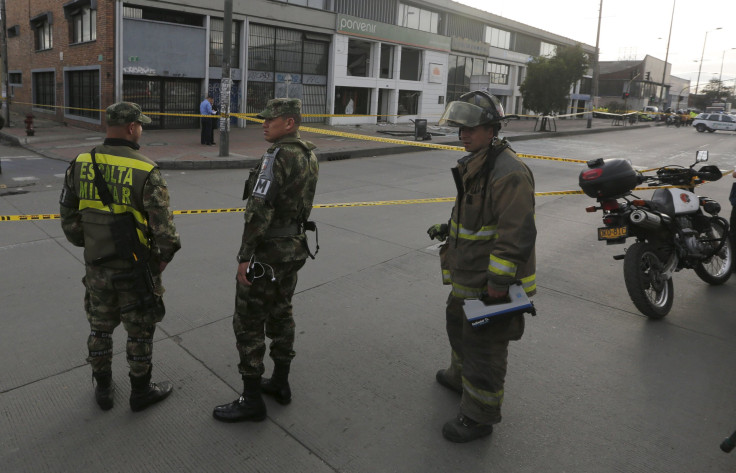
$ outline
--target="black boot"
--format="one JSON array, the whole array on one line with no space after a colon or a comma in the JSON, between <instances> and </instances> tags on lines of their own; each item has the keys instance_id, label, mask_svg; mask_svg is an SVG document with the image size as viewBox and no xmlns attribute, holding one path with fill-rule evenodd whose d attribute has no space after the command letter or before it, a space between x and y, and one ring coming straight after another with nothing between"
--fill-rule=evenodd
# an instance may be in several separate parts
<instances>
[{"instance_id":1,"label":"black boot","mask_svg":"<svg viewBox=\"0 0 736 473\"><path fill-rule=\"evenodd\" d=\"M261 380L260 387L261 392L273 397L279 404L286 405L291 402L291 393L288 381L288 377L290 369L290 364L286 363L279 363L275 365L272 378L264 378Z\"/></svg>"},{"instance_id":2,"label":"black boot","mask_svg":"<svg viewBox=\"0 0 736 473\"><path fill-rule=\"evenodd\" d=\"M115 387L112 378L112 373L108 371L109 372L103 372L93 373L93 376L96 382L95 393L95 398L97 403L101 409L106 411L111 409L114 404L114 395Z\"/></svg>"},{"instance_id":3,"label":"black boot","mask_svg":"<svg viewBox=\"0 0 736 473\"><path fill-rule=\"evenodd\" d=\"M216 406L213 411L213 417L219 421L228 422L253 421L256 422L263 421L266 417L266 407L261 395L260 389L261 377L256 378L243 378L244 382L244 392L238 399L228 404Z\"/></svg>"},{"instance_id":4,"label":"black boot","mask_svg":"<svg viewBox=\"0 0 736 473\"><path fill-rule=\"evenodd\" d=\"M136 412L141 411L154 404L163 400L171 394L173 387L171 383L167 381L156 383L151 383L151 369L147 374L141 377L137 377L130 375L131 386L130 405L132 411Z\"/></svg>"},{"instance_id":5,"label":"black boot","mask_svg":"<svg viewBox=\"0 0 736 473\"><path fill-rule=\"evenodd\" d=\"M445 423L442 432L444 438L455 443L464 443L487 436L492 434L493 428L492 424L481 424L461 414L454 419Z\"/></svg>"},{"instance_id":6,"label":"black boot","mask_svg":"<svg viewBox=\"0 0 736 473\"><path fill-rule=\"evenodd\" d=\"M459 385L455 384L448 375L449 370L441 369L436 374L436 379L438 383L446 388L459 394L463 394L463 389L461 384Z\"/></svg>"}]
</instances>

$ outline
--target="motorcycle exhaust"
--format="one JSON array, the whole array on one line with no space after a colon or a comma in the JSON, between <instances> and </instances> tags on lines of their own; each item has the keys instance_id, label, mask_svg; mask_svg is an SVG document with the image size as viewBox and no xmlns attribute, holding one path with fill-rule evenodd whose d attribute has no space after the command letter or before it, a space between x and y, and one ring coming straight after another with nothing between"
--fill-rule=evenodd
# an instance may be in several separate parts
<instances>
[{"instance_id":1,"label":"motorcycle exhaust","mask_svg":"<svg viewBox=\"0 0 736 473\"><path fill-rule=\"evenodd\" d=\"M630 220L633 224L649 229L661 229L663 225L662 217L653 213L644 210L638 209L633 211L630 215Z\"/></svg>"}]
</instances>

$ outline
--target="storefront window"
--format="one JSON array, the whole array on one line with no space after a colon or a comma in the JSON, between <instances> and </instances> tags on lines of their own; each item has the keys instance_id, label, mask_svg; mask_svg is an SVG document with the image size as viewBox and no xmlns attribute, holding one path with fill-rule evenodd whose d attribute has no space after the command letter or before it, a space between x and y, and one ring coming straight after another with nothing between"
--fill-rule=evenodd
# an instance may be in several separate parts
<instances>
[{"instance_id":1,"label":"storefront window","mask_svg":"<svg viewBox=\"0 0 736 473\"><path fill-rule=\"evenodd\" d=\"M446 101L449 102L456 100L463 94L470 91L470 80L473 62L472 58L460 56L450 55L449 58L448 68L447 93Z\"/></svg>"},{"instance_id":2,"label":"storefront window","mask_svg":"<svg viewBox=\"0 0 736 473\"><path fill-rule=\"evenodd\" d=\"M371 89L365 88L341 87L335 87L335 99L334 114L342 115L359 114L367 115L370 109Z\"/></svg>"},{"instance_id":3,"label":"storefront window","mask_svg":"<svg viewBox=\"0 0 736 473\"><path fill-rule=\"evenodd\" d=\"M422 67L422 50L403 47L401 54L400 79L405 80L419 81L421 79Z\"/></svg>"},{"instance_id":4,"label":"storefront window","mask_svg":"<svg viewBox=\"0 0 736 473\"><path fill-rule=\"evenodd\" d=\"M386 44L382 44L380 52L381 56L380 59L380 78L393 79L394 75L393 72L394 56L395 46Z\"/></svg>"},{"instance_id":5,"label":"storefront window","mask_svg":"<svg viewBox=\"0 0 736 473\"><path fill-rule=\"evenodd\" d=\"M353 76L366 77L370 76L370 68L372 43L350 38L348 44L347 75Z\"/></svg>"},{"instance_id":6,"label":"storefront window","mask_svg":"<svg viewBox=\"0 0 736 473\"><path fill-rule=\"evenodd\" d=\"M509 66L504 64L496 63L492 62L488 62L488 72L490 76L490 83L495 84L508 84Z\"/></svg>"},{"instance_id":7,"label":"storefront window","mask_svg":"<svg viewBox=\"0 0 736 473\"><path fill-rule=\"evenodd\" d=\"M421 91L399 90L398 101L398 115L414 115L418 114L418 107L421 95Z\"/></svg>"}]
</instances>

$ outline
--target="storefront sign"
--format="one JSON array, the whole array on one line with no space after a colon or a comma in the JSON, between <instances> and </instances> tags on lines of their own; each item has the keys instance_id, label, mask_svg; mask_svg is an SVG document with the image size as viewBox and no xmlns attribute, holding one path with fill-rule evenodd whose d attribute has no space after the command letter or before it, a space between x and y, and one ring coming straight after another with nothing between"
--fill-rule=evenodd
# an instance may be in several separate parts
<instances>
[{"instance_id":1,"label":"storefront sign","mask_svg":"<svg viewBox=\"0 0 736 473\"><path fill-rule=\"evenodd\" d=\"M436 50L446 52L450 52L451 40L449 37L375 21L341 14L337 15L336 31L343 34L393 42L396 43Z\"/></svg>"},{"instance_id":2,"label":"storefront sign","mask_svg":"<svg viewBox=\"0 0 736 473\"><path fill-rule=\"evenodd\" d=\"M490 45L486 43L470 40L465 38L453 37L451 39L451 46L453 51L463 52L477 55L485 57L490 57Z\"/></svg>"},{"instance_id":3,"label":"storefront sign","mask_svg":"<svg viewBox=\"0 0 736 473\"><path fill-rule=\"evenodd\" d=\"M445 71L445 65L436 63L429 63L429 70L428 83L443 83L446 76Z\"/></svg>"}]
</instances>

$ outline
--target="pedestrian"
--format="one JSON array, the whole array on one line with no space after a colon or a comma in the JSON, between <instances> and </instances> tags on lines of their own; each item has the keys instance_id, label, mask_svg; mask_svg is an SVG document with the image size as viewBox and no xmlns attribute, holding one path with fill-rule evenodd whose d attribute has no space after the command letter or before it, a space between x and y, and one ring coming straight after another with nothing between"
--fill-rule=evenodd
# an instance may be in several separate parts
<instances>
[{"instance_id":1,"label":"pedestrian","mask_svg":"<svg viewBox=\"0 0 736 473\"><path fill-rule=\"evenodd\" d=\"M61 223L65 236L73 245L84 248L85 274L83 281L85 288L84 306L91 329L87 342L93 377L96 382L95 393L96 402L104 411L113 408L115 385L112 379L113 330L122 322L128 336L126 349L131 387L130 406L133 411L139 411L166 398L173 390L170 382L151 383L153 338L157 322L163 319L165 311L162 298L161 274L181 246L169 206L169 195L166 184L156 164L138 151L143 125L151 122L138 105L130 102L117 102L106 109L107 132L104 142L90 152L78 155L68 167L60 200Z\"/></svg>"},{"instance_id":2,"label":"pedestrian","mask_svg":"<svg viewBox=\"0 0 736 473\"><path fill-rule=\"evenodd\" d=\"M228 422L248 421L260 421L266 418L266 407L260 393L273 396L278 403L285 405L291 401L291 391L288 378L294 353L295 325L292 312L292 298L297 282L297 274L308 256L313 257L308 247L305 229L315 230L314 223L308 221L312 207L318 176L318 162L313 151L315 145L301 139L298 131L301 120L301 101L297 99L272 99L258 117L264 119L263 128L265 141L272 143L256 168L252 170L245 186L244 197L247 201L244 216L245 222L241 246L237 254L236 295L233 325L239 357L238 367L244 383L243 393L237 400L214 408L213 415L217 420ZM270 355L274 363L272 378L263 378L265 346L264 331L271 340Z\"/></svg>"},{"instance_id":3,"label":"pedestrian","mask_svg":"<svg viewBox=\"0 0 736 473\"><path fill-rule=\"evenodd\" d=\"M214 98L210 95L208 95L205 100L202 101L200 105L201 125L201 145L215 145L214 138L214 118L211 116L216 114L216 112L213 108Z\"/></svg>"},{"instance_id":4,"label":"pedestrian","mask_svg":"<svg viewBox=\"0 0 736 473\"><path fill-rule=\"evenodd\" d=\"M461 140L468 154L459 160L453 172L457 189L457 195L449 223L431 226L428 232L429 236L444 241L440 251L443 283L453 286L446 305L446 327L451 349L450 367L436 372L436 379L441 385L461 395L459 414L444 425L442 432L446 439L453 442L467 442L492 434L493 426L501 421L501 416L509 341L520 339L524 331L524 315L520 313L491 317L485 325L473 326L464 315L464 300L471 299L499 302L506 300L511 284L520 284L528 296L535 294L535 245L534 180L531 172L504 140L497 138L504 115L502 106L496 97L484 91L472 91L448 105L438 124L459 127Z\"/></svg>"}]
</instances>

